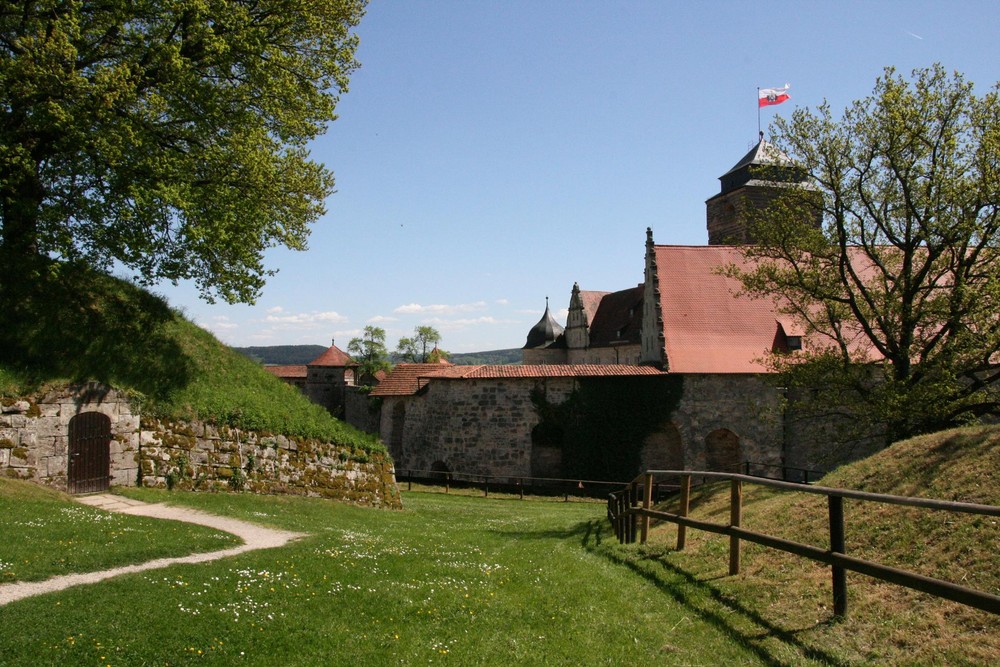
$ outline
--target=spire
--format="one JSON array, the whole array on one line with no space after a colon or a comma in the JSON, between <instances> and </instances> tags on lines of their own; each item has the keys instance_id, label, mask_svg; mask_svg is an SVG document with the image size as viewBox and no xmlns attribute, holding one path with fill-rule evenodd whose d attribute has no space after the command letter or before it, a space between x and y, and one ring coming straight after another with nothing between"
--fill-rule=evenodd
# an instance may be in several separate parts
<instances>
[{"instance_id":1,"label":"spire","mask_svg":"<svg viewBox=\"0 0 1000 667\"><path fill-rule=\"evenodd\" d=\"M564 328L551 316L547 295L546 298L546 307L541 319L529 332L523 349L530 349L534 348L545 347L552 343L564 332Z\"/></svg>"}]
</instances>

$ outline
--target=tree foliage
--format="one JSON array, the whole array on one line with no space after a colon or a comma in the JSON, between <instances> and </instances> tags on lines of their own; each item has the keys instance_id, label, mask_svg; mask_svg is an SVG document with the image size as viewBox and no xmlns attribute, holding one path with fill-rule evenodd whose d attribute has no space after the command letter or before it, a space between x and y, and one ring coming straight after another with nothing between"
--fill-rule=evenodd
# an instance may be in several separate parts
<instances>
[{"instance_id":1,"label":"tree foliage","mask_svg":"<svg viewBox=\"0 0 1000 667\"><path fill-rule=\"evenodd\" d=\"M357 37L352 32L363 14L366 0L28 0L0 3L0 218L4 264L41 256L81 262L105 270L118 263L136 271L145 283L193 278L206 299L253 302L271 271L264 268L263 251L272 246L305 249L309 225L323 213L323 201L333 190L332 172L310 159L306 144L324 130L354 68Z\"/></svg>"},{"instance_id":2,"label":"tree foliage","mask_svg":"<svg viewBox=\"0 0 1000 667\"><path fill-rule=\"evenodd\" d=\"M401 337L396 348L396 354L402 361L412 363L436 363L448 354L436 348L441 339L440 333L431 326L417 326L414 330L414 337Z\"/></svg>"},{"instance_id":3,"label":"tree foliage","mask_svg":"<svg viewBox=\"0 0 1000 667\"><path fill-rule=\"evenodd\" d=\"M1000 113L997 88L977 97L970 82L937 66L914 71L909 81L888 68L877 80L872 94L848 107L837 120L826 102L816 110L796 109L789 119L776 119L772 141L810 174L810 187L792 187L753 220L753 235L759 244L744 249L758 269L737 274L752 294L777 296L785 309L805 322L814 342L812 349L774 360L790 385L808 386L825 405L856 401L864 407L852 413L868 415L887 425L892 438L978 418L998 409L996 354L1000 345ZM808 224L821 216L821 228Z\"/></svg>"},{"instance_id":4,"label":"tree foliage","mask_svg":"<svg viewBox=\"0 0 1000 667\"><path fill-rule=\"evenodd\" d=\"M362 377L374 377L378 371L388 371L391 367L388 357L388 352L385 345L386 333L382 328L370 325L365 327L362 336L353 338L349 343L347 350L359 364Z\"/></svg>"}]
</instances>

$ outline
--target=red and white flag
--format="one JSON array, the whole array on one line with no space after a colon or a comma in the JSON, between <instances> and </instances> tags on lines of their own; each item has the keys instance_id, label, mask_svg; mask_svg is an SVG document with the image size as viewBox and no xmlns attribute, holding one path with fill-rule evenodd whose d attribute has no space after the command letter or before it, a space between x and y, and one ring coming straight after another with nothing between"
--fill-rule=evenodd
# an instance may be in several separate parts
<instances>
[{"instance_id":1,"label":"red and white flag","mask_svg":"<svg viewBox=\"0 0 1000 667\"><path fill-rule=\"evenodd\" d=\"M790 97L788 93L789 85L787 82L783 88L758 88L758 103L759 107L774 105L787 101Z\"/></svg>"}]
</instances>

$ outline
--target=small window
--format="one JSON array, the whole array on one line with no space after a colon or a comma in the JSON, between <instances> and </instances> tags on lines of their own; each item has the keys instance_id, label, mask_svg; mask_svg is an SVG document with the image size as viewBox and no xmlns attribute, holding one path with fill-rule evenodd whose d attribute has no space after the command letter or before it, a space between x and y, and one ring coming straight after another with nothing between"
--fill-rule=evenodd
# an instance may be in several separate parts
<instances>
[{"instance_id":1,"label":"small window","mask_svg":"<svg viewBox=\"0 0 1000 667\"><path fill-rule=\"evenodd\" d=\"M786 336L786 344L789 351L794 351L802 349L801 336Z\"/></svg>"}]
</instances>

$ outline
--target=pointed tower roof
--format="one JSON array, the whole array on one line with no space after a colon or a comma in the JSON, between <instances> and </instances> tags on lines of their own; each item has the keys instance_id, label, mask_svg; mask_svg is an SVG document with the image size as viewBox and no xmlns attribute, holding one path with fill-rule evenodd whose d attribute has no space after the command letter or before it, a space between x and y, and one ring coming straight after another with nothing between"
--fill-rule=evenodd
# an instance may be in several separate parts
<instances>
[{"instance_id":1,"label":"pointed tower roof","mask_svg":"<svg viewBox=\"0 0 1000 667\"><path fill-rule=\"evenodd\" d=\"M761 137L760 141L729 170L719 178L721 185L721 192L725 193L747 184L756 179L760 174L755 174L754 167L770 167L765 176L765 181L777 181L798 182L803 180L804 175L801 170L796 168L790 158L772 144L766 141Z\"/></svg>"},{"instance_id":2,"label":"pointed tower roof","mask_svg":"<svg viewBox=\"0 0 1000 667\"><path fill-rule=\"evenodd\" d=\"M548 302L548 297L546 297L546 305L544 313L542 317L539 321L529 332L527 338L526 343L522 349L529 349L545 347L554 342L564 331L564 327L559 324L551 315Z\"/></svg>"},{"instance_id":3,"label":"pointed tower roof","mask_svg":"<svg viewBox=\"0 0 1000 667\"><path fill-rule=\"evenodd\" d=\"M324 367L352 367L358 365L350 356L340 349L331 340L331 346L320 355L307 365L313 367L319 366Z\"/></svg>"}]
</instances>

